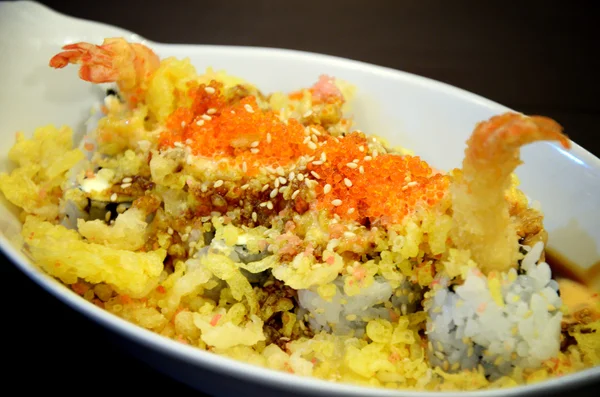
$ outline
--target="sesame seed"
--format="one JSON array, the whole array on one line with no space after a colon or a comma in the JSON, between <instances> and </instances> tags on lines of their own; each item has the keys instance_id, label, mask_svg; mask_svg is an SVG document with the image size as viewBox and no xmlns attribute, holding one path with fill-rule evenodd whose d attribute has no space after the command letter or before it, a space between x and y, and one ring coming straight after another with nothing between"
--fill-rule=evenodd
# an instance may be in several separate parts
<instances>
[{"instance_id":1,"label":"sesame seed","mask_svg":"<svg viewBox=\"0 0 600 397\"><path fill-rule=\"evenodd\" d=\"M214 183L214 187L217 188L223 185L224 181L223 183L223 180L218 180Z\"/></svg>"},{"instance_id":2,"label":"sesame seed","mask_svg":"<svg viewBox=\"0 0 600 397\"><path fill-rule=\"evenodd\" d=\"M184 145L180 142L174 142L174 146L180 148L182 148Z\"/></svg>"},{"instance_id":3,"label":"sesame seed","mask_svg":"<svg viewBox=\"0 0 600 397\"><path fill-rule=\"evenodd\" d=\"M317 147L317 146L314 142L310 141L307 145L311 150L315 150Z\"/></svg>"},{"instance_id":4,"label":"sesame seed","mask_svg":"<svg viewBox=\"0 0 600 397\"><path fill-rule=\"evenodd\" d=\"M256 212L252 212L252 220L255 222L257 222L257 214Z\"/></svg>"},{"instance_id":5,"label":"sesame seed","mask_svg":"<svg viewBox=\"0 0 600 397\"><path fill-rule=\"evenodd\" d=\"M244 161L242 164L242 169L244 173L247 172L247 163Z\"/></svg>"},{"instance_id":6,"label":"sesame seed","mask_svg":"<svg viewBox=\"0 0 600 397\"><path fill-rule=\"evenodd\" d=\"M298 181L303 181L304 177L305 177L304 174L300 173L297 176Z\"/></svg>"},{"instance_id":7,"label":"sesame seed","mask_svg":"<svg viewBox=\"0 0 600 397\"><path fill-rule=\"evenodd\" d=\"M109 211L108 210L105 214L105 218L104 216L105 222L109 222L111 217L111 212Z\"/></svg>"},{"instance_id":8,"label":"sesame seed","mask_svg":"<svg viewBox=\"0 0 600 397\"><path fill-rule=\"evenodd\" d=\"M211 115L216 113L218 111L214 108L209 108L206 112L206 114Z\"/></svg>"},{"instance_id":9,"label":"sesame seed","mask_svg":"<svg viewBox=\"0 0 600 397\"><path fill-rule=\"evenodd\" d=\"M263 202L258 205L261 207L266 207L267 206L267 202Z\"/></svg>"},{"instance_id":10,"label":"sesame seed","mask_svg":"<svg viewBox=\"0 0 600 397\"><path fill-rule=\"evenodd\" d=\"M313 134L317 136L320 136L321 134L319 130L313 127L310 128L310 129Z\"/></svg>"},{"instance_id":11,"label":"sesame seed","mask_svg":"<svg viewBox=\"0 0 600 397\"><path fill-rule=\"evenodd\" d=\"M408 189L408 185L407 187L406 185L402 187L401 190L404 191Z\"/></svg>"},{"instance_id":12,"label":"sesame seed","mask_svg":"<svg viewBox=\"0 0 600 397\"><path fill-rule=\"evenodd\" d=\"M300 190L295 190L292 195L291 198L291 199L295 199L298 195L300 192Z\"/></svg>"},{"instance_id":13,"label":"sesame seed","mask_svg":"<svg viewBox=\"0 0 600 397\"><path fill-rule=\"evenodd\" d=\"M112 202L116 201L118 196L117 195L116 193L113 193L110 198L110 199Z\"/></svg>"},{"instance_id":14,"label":"sesame seed","mask_svg":"<svg viewBox=\"0 0 600 397\"><path fill-rule=\"evenodd\" d=\"M251 153L256 154L260 152L260 150L256 148L252 148L250 149Z\"/></svg>"},{"instance_id":15,"label":"sesame seed","mask_svg":"<svg viewBox=\"0 0 600 397\"><path fill-rule=\"evenodd\" d=\"M285 172L283 168L280 166L279 165L276 169L277 174L281 176L285 176Z\"/></svg>"},{"instance_id":16,"label":"sesame seed","mask_svg":"<svg viewBox=\"0 0 600 397\"><path fill-rule=\"evenodd\" d=\"M196 123L197 126L201 126L204 125L205 121L201 119L202 120L198 120Z\"/></svg>"},{"instance_id":17,"label":"sesame seed","mask_svg":"<svg viewBox=\"0 0 600 397\"><path fill-rule=\"evenodd\" d=\"M274 188L271 192L269 196L271 197L269 198L274 198L276 197L278 193L278 189L276 188Z\"/></svg>"},{"instance_id":18,"label":"sesame seed","mask_svg":"<svg viewBox=\"0 0 600 397\"><path fill-rule=\"evenodd\" d=\"M347 187L351 187L352 185L351 179L350 181L348 178L344 178L344 183Z\"/></svg>"},{"instance_id":19,"label":"sesame seed","mask_svg":"<svg viewBox=\"0 0 600 397\"><path fill-rule=\"evenodd\" d=\"M372 157L370 156L365 156L364 159L364 161L368 161L372 160Z\"/></svg>"},{"instance_id":20,"label":"sesame seed","mask_svg":"<svg viewBox=\"0 0 600 397\"><path fill-rule=\"evenodd\" d=\"M323 189L323 193L326 194L328 194L331 190L332 188L330 184L326 184Z\"/></svg>"},{"instance_id":21,"label":"sesame seed","mask_svg":"<svg viewBox=\"0 0 600 397\"><path fill-rule=\"evenodd\" d=\"M294 171L291 171L289 174L288 178L291 182L292 181L295 179L295 175Z\"/></svg>"},{"instance_id":22,"label":"sesame seed","mask_svg":"<svg viewBox=\"0 0 600 397\"><path fill-rule=\"evenodd\" d=\"M375 150L373 152L373 157L377 157L379 153L377 152L379 151Z\"/></svg>"},{"instance_id":23,"label":"sesame seed","mask_svg":"<svg viewBox=\"0 0 600 397\"><path fill-rule=\"evenodd\" d=\"M127 178L123 178L122 182L125 183L130 183L132 182L132 178L130 177L125 177Z\"/></svg>"},{"instance_id":24,"label":"sesame seed","mask_svg":"<svg viewBox=\"0 0 600 397\"><path fill-rule=\"evenodd\" d=\"M193 156L188 154L186 157L186 162L188 165L192 164L193 160Z\"/></svg>"},{"instance_id":25,"label":"sesame seed","mask_svg":"<svg viewBox=\"0 0 600 397\"><path fill-rule=\"evenodd\" d=\"M359 150L360 152L364 152L364 147L362 144L360 147L359 145Z\"/></svg>"},{"instance_id":26,"label":"sesame seed","mask_svg":"<svg viewBox=\"0 0 600 397\"><path fill-rule=\"evenodd\" d=\"M215 89L212 87L208 86L204 88L205 92L209 94L213 94L215 93Z\"/></svg>"},{"instance_id":27,"label":"sesame seed","mask_svg":"<svg viewBox=\"0 0 600 397\"><path fill-rule=\"evenodd\" d=\"M244 190L248 189L250 185L249 184L245 184L241 186L241 189Z\"/></svg>"},{"instance_id":28,"label":"sesame seed","mask_svg":"<svg viewBox=\"0 0 600 397\"><path fill-rule=\"evenodd\" d=\"M186 124L185 121L182 121L181 123L181 127L185 127Z\"/></svg>"},{"instance_id":29,"label":"sesame seed","mask_svg":"<svg viewBox=\"0 0 600 397\"><path fill-rule=\"evenodd\" d=\"M320 161L313 161L312 164L315 165L322 165L323 163L323 162L319 160Z\"/></svg>"},{"instance_id":30,"label":"sesame seed","mask_svg":"<svg viewBox=\"0 0 600 397\"><path fill-rule=\"evenodd\" d=\"M193 142L192 139L188 138L189 139L186 139L185 143L189 145L190 144Z\"/></svg>"},{"instance_id":31,"label":"sesame seed","mask_svg":"<svg viewBox=\"0 0 600 397\"><path fill-rule=\"evenodd\" d=\"M327 158L326 157L326 153L324 152L322 152L320 158L322 162L326 162Z\"/></svg>"},{"instance_id":32,"label":"sesame seed","mask_svg":"<svg viewBox=\"0 0 600 397\"><path fill-rule=\"evenodd\" d=\"M255 148L259 146L259 141L255 141L253 142L252 142L250 146L253 148Z\"/></svg>"},{"instance_id":33,"label":"sesame seed","mask_svg":"<svg viewBox=\"0 0 600 397\"><path fill-rule=\"evenodd\" d=\"M418 183L414 181L410 182L405 186L412 187L418 185Z\"/></svg>"},{"instance_id":34,"label":"sesame seed","mask_svg":"<svg viewBox=\"0 0 600 397\"><path fill-rule=\"evenodd\" d=\"M351 162L357 163L360 161L357 159L353 159L353 161Z\"/></svg>"},{"instance_id":35,"label":"sesame seed","mask_svg":"<svg viewBox=\"0 0 600 397\"><path fill-rule=\"evenodd\" d=\"M309 172L317 179L320 179L320 175L314 171Z\"/></svg>"},{"instance_id":36,"label":"sesame seed","mask_svg":"<svg viewBox=\"0 0 600 397\"><path fill-rule=\"evenodd\" d=\"M207 192L208 191L208 187L207 186L203 184L201 187L201 191L203 192Z\"/></svg>"},{"instance_id":37,"label":"sesame seed","mask_svg":"<svg viewBox=\"0 0 600 397\"><path fill-rule=\"evenodd\" d=\"M351 214L354 213L355 209L356 208L351 207L353 208L349 208L347 212L347 214Z\"/></svg>"},{"instance_id":38,"label":"sesame seed","mask_svg":"<svg viewBox=\"0 0 600 397\"><path fill-rule=\"evenodd\" d=\"M265 192L270 187L269 184L265 184L265 186L264 184L261 190L261 192Z\"/></svg>"},{"instance_id":39,"label":"sesame seed","mask_svg":"<svg viewBox=\"0 0 600 397\"><path fill-rule=\"evenodd\" d=\"M303 139L303 144L308 144L306 143L310 142L310 136L306 136L304 140Z\"/></svg>"},{"instance_id":40,"label":"sesame seed","mask_svg":"<svg viewBox=\"0 0 600 397\"><path fill-rule=\"evenodd\" d=\"M272 138L270 133L267 133L266 138L267 143L271 143Z\"/></svg>"},{"instance_id":41,"label":"sesame seed","mask_svg":"<svg viewBox=\"0 0 600 397\"><path fill-rule=\"evenodd\" d=\"M311 139L314 143L318 143L318 139L316 135L311 135Z\"/></svg>"},{"instance_id":42,"label":"sesame seed","mask_svg":"<svg viewBox=\"0 0 600 397\"><path fill-rule=\"evenodd\" d=\"M210 116L205 114L201 116L201 118L207 121L211 120L213 118Z\"/></svg>"},{"instance_id":43,"label":"sesame seed","mask_svg":"<svg viewBox=\"0 0 600 397\"><path fill-rule=\"evenodd\" d=\"M352 163L347 163L346 166L350 168L354 169L358 167L356 163L350 162Z\"/></svg>"},{"instance_id":44,"label":"sesame seed","mask_svg":"<svg viewBox=\"0 0 600 397\"><path fill-rule=\"evenodd\" d=\"M287 179L284 177L279 177L279 182L283 185L285 185L287 183Z\"/></svg>"},{"instance_id":45,"label":"sesame seed","mask_svg":"<svg viewBox=\"0 0 600 397\"><path fill-rule=\"evenodd\" d=\"M313 113L313 112L314 111L310 110L308 111L305 113L304 113L303 117L306 118L310 117Z\"/></svg>"},{"instance_id":46,"label":"sesame seed","mask_svg":"<svg viewBox=\"0 0 600 397\"><path fill-rule=\"evenodd\" d=\"M121 189L125 189L131 187L132 184L130 183L124 183L121 185Z\"/></svg>"},{"instance_id":47,"label":"sesame seed","mask_svg":"<svg viewBox=\"0 0 600 397\"><path fill-rule=\"evenodd\" d=\"M244 105L245 110L249 113L254 113L254 111L251 105L247 104Z\"/></svg>"},{"instance_id":48,"label":"sesame seed","mask_svg":"<svg viewBox=\"0 0 600 397\"><path fill-rule=\"evenodd\" d=\"M280 182L278 178L275 178L274 180L274 184L275 188L278 188L280 184Z\"/></svg>"},{"instance_id":49,"label":"sesame seed","mask_svg":"<svg viewBox=\"0 0 600 397\"><path fill-rule=\"evenodd\" d=\"M168 227L167 232L169 235L173 235L174 231L171 227Z\"/></svg>"},{"instance_id":50,"label":"sesame seed","mask_svg":"<svg viewBox=\"0 0 600 397\"><path fill-rule=\"evenodd\" d=\"M271 210L274 208L272 202L270 201L268 201L267 204L266 203L268 209Z\"/></svg>"},{"instance_id":51,"label":"sesame seed","mask_svg":"<svg viewBox=\"0 0 600 397\"><path fill-rule=\"evenodd\" d=\"M345 237L350 238L356 237L356 234L352 232L346 231L343 233Z\"/></svg>"},{"instance_id":52,"label":"sesame seed","mask_svg":"<svg viewBox=\"0 0 600 397\"><path fill-rule=\"evenodd\" d=\"M287 186L283 186L279 188L279 193L283 193L285 191L291 189Z\"/></svg>"},{"instance_id":53,"label":"sesame seed","mask_svg":"<svg viewBox=\"0 0 600 397\"><path fill-rule=\"evenodd\" d=\"M331 201L331 204L335 206L339 206L342 205L342 200L338 199L335 199Z\"/></svg>"},{"instance_id":54,"label":"sesame seed","mask_svg":"<svg viewBox=\"0 0 600 397\"><path fill-rule=\"evenodd\" d=\"M359 172L362 174L364 174L364 167L361 165L359 168Z\"/></svg>"}]
</instances>

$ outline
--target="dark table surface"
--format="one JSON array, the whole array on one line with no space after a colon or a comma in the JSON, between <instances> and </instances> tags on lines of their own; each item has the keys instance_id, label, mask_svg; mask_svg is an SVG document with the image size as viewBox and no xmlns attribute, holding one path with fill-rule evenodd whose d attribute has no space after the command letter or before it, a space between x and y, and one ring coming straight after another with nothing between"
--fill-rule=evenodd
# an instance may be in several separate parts
<instances>
[{"instance_id":1,"label":"dark table surface","mask_svg":"<svg viewBox=\"0 0 600 397\"><path fill-rule=\"evenodd\" d=\"M596 138L600 122L598 38L598 14L591 2L507 1L316 1L291 2L258 0L250 1L127 1L102 0L92 2L41 1L58 11L75 16L120 26L155 41L178 43L243 45L288 48L331 54L395 68L443 81L481 95L523 112L548 115L560 122L572 139L595 154L600 156L600 141ZM179 396L200 394L158 373L114 346L105 331L65 306L39 288L17 270L4 258L0 256L2 284L0 291L4 319L2 323L3 361L5 365L3 386L7 391L17 387L30 392L58 392L76 396L94 390L98 395L111 392L134 392L138 395L155 395L166 392ZM600 384L563 394L592 396Z\"/></svg>"}]
</instances>

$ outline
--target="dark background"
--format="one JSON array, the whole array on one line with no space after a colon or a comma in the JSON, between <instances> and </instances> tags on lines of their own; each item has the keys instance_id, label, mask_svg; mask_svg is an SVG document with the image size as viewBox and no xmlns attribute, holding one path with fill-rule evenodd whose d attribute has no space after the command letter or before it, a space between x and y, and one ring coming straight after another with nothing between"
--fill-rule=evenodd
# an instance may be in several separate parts
<instances>
[{"instance_id":1,"label":"dark background","mask_svg":"<svg viewBox=\"0 0 600 397\"><path fill-rule=\"evenodd\" d=\"M270 1L148 1L41 1L56 10L74 16L120 26L155 41L175 43L242 45L288 48L331 54L395 68L436 79L476 93L522 112L541 114L557 119L572 139L595 154L600 156L600 144L597 137L600 121L598 39L597 27L599 14L591 2L509 1L328 1L306 0L302 2ZM2 359L5 364L3 387L9 390L17 386L24 391L58 392L73 396L92 391L99 393L173 394L178 396L199 395L188 388L159 374L115 347L105 332L40 289L0 256L1 265ZM600 384L563 394L595 395L592 390Z\"/></svg>"}]
</instances>

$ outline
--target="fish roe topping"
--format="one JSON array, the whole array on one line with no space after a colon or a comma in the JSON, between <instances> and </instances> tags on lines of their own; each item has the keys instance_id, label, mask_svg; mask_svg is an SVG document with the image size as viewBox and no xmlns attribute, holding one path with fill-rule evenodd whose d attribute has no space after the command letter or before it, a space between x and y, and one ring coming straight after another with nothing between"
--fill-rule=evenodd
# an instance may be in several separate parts
<instances>
[{"instance_id":1,"label":"fish roe topping","mask_svg":"<svg viewBox=\"0 0 600 397\"><path fill-rule=\"evenodd\" d=\"M368 141L361 132L354 132L341 139L328 139L326 144L322 145L314 156L327 158L325 162L309 163L308 170L319 174L317 192L318 208L328 210L344 219L353 220L363 223L377 219L383 224L400 222L405 216L420 208L425 208L433 206L446 196L449 184L449 177L435 172L427 163L416 156L389 154L380 154L375 157L367 155L364 151Z\"/></svg>"},{"instance_id":2,"label":"fish roe topping","mask_svg":"<svg viewBox=\"0 0 600 397\"><path fill-rule=\"evenodd\" d=\"M180 107L171 114L166 123L166 131L160 135L160 148L175 147L184 141L194 155L218 159L229 158L246 170L249 175L255 174L259 166L285 166L312 151L305 143L305 129L297 120L291 119L285 124L271 111L263 111L258 105L255 97L247 96L235 104L228 104L221 91L222 85L211 81L208 92L203 84L192 92L193 102L191 107Z\"/></svg>"}]
</instances>

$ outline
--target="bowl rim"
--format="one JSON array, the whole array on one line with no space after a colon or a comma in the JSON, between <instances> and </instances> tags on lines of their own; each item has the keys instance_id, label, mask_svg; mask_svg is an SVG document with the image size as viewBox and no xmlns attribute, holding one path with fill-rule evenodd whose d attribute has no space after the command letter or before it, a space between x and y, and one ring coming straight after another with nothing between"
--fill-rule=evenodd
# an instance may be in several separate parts
<instances>
[{"instance_id":1,"label":"bowl rim","mask_svg":"<svg viewBox=\"0 0 600 397\"><path fill-rule=\"evenodd\" d=\"M438 392L379 388L327 381L317 378L301 376L254 365L219 355L180 343L143 328L104 310L85 300L70 290L32 263L12 245L4 234L0 232L0 248L13 264L33 281L57 299L100 325L146 347L192 364L200 368L208 367L210 371L220 372L248 382L263 384L281 389L292 387L306 394L310 393L355 396L404 396L409 397L440 396L457 397L466 395L476 397L516 396L525 393L539 393L562 390L572 386L580 386L600 379L600 365L571 374L528 385L521 385L505 389L494 389L471 391ZM268 55L289 58L321 60L333 63L346 68L366 70L389 78L410 81L437 91L444 91L460 100L475 102L499 112L514 110L479 95L446 83L400 70L356 60L313 52L271 47L194 44L173 44L149 40L125 29L100 22L78 18L58 12L47 6L31 0L21 0L3 5L44 14L65 21L118 31L132 41L138 41L155 48L167 47L185 51L228 52L246 52L258 58ZM572 140L571 154L600 169L600 160ZM559 147L556 143L548 142L547 144Z\"/></svg>"}]
</instances>

